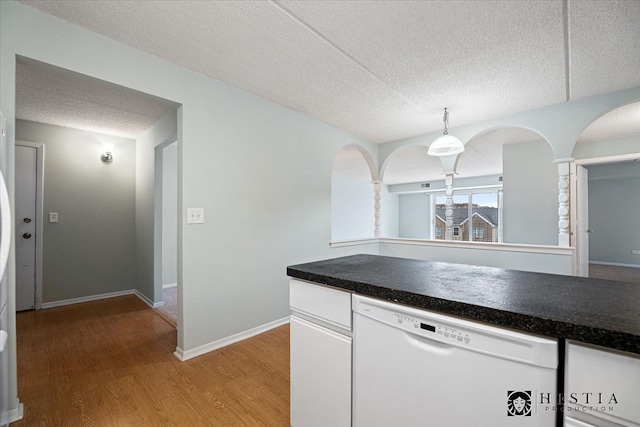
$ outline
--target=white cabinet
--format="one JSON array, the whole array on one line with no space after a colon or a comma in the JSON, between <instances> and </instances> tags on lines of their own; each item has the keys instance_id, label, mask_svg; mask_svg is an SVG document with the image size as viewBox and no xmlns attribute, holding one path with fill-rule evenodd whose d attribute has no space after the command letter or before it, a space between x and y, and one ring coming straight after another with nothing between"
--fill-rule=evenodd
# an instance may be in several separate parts
<instances>
[{"instance_id":1,"label":"white cabinet","mask_svg":"<svg viewBox=\"0 0 640 427\"><path fill-rule=\"evenodd\" d=\"M293 316L291 320L291 426L299 427L351 426L351 338Z\"/></svg>"},{"instance_id":2,"label":"white cabinet","mask_svg":"<svg viewBox=\"0 0 640 427\"><path fill-rule=\"evenodd\" d=\"M640 357L636 354L618 352L611 350L572 342L567 345L565 371L565 426L597 426L602 427L617 426L640 427L640 361Z\"/></svg>"},{"instance_id":3,"label":"white cabinet","mask_svg":"<svg viewBox=\"0 0 640 427\"><path fill-rule=\"evenodd\" d=\"M352 360L351 315L351 293L291 279L290 284L290 305L292 310L290 340L291 344L290 356L291 408L291 426L296 427L338 427L351 425L351 367Z\"/></svg>"}]
</instances>

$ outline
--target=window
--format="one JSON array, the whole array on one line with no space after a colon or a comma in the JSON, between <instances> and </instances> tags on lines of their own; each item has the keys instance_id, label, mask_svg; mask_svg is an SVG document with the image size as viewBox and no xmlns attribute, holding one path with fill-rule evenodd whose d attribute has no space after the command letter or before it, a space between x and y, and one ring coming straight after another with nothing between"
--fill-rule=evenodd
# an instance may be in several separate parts
<instances>
[{"instance_id":1,"label":"window","mask_svg":"<svg viewBox=\"0 0 640 427\"><path fill-rule=\"evenodd\" d=\"M454 191L450 214L452 222L453 240L465 241L497 242L501 241L500 209L501 199L500 195L501 189L481 189L477 191ZM446 196L442 194L435 194L433 207L435 213L434 234L434 239L445 239L442 229L446 221Z\"/></svg>"},{"instance_id":2,"label":"window","mask_svg":"<svg viewBox=\"0 0 640 427\"><path fill-rule=\"evenodd\" d=\"M480 227L473 227L472 234L473 240L476 241L484 238L484 228Z\"/></svg>"}]
</instances>

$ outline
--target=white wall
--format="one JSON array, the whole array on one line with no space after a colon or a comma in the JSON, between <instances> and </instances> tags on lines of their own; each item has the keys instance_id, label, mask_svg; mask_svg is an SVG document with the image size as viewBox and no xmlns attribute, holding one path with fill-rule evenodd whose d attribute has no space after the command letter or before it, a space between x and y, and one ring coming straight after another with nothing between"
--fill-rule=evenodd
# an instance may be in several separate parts
<instances>
[{"instance_id":1,"label":"white wall","mask_svg":"<svg viewBox=\"0 0 640 427\"><path fill-rule=\"evenodd\" d=\"M630 136L604 140L584 142L576 144L573 154L574 159L587 159L636 153L640 152L640 135L633 135L635 136Z\"/></svg>"},{"instance_id":2,"label":"white wall","mask_svg":"<svg viewBox=\"0 0 640 427\"><path fill-rule=\"evenodd\" d=\"M545 141L503 145L503 242L512 243L546 245L558 245L558 171L551 148Z\"/></svg>"},{"instance_id":3,"label":"white wall","mask_svg":"<svg viewBox=\"0 0 640 427\"><path fill-rule=\"evenodd\" d=\"M42 303L47 303L133 289L136 284L135 241L134 217L135 213L135 141L86 131L21 120L16 122L16 139L45 144L44 179L44 198ZM105 163L100 159L103 141L115 144L112 163ZM49 212L58 212L60 222L50 223L47 218Z\"/></svg>"},{"instance_id":4,"label":"white wall","mask_svg":"<svg viewBox=\"0 0 640 427\"><path fill-rule=\"evenodd\" d=\"M430 198L428 194L424 193L412 193L410 194L403 194L399 195L399 237L403 238L426 239L431 239L431 230L430 217L431 213Z\"/></svg>"},{"instance_id":5,"label":"white wall","mask_svg":"<svg viewBox=\"0 0 640 427\"><path fill-rule=\"evenodd\" d=\"M400 230L399 229L399 216L400 212L399 205L399 195L397 194L390 193L388 185L381 184L380 197L381 195L380 224L380 235L386 237L399 237Z\"/></svg>"},{"instance_id":6,"label":"white wall","mask_svg":"<svg viewBox=\"0 0 640 427\"><path fill-rule=\"evenodd\" d=\"M589 260L594 262L618 264L640 267L640 255L632 254L632 250L640 250L640 162L624 162L620 163L587 166L589 173L589 228L593 230L589 237Z\"/></svg>"},{"instance_id":7,"label":"white wall","mask_svg":"<svg viewBox=\"0 0 640 427\"><path fill-rule=\"evenodd\" d=\"M375 158L362 146L351 144L341 148L336 155L333 163L331 183L331 237L333 242L357 239L365 239L375 237L375 217L374 213L375 195L373 182L377 180Z\"/></svg>"},{"instance_id":8,"label":"white wall","mask_svg":"<svg viewBox=\"0 0 640 427\"><path fill-rule=\"evenodd\" d=\"M454 263L511 269L526 271L568 275L572 275L572 264L573 248L566 248L543 246L503 244L472 242L457 242L437 240L381 239L379 251L380 255Z\"/></svg>"},{"instance_id":9,"label":"white wall","mask_svg":"<svg viewBox=\"0 0 640 427\"><path fill-rule=\"evenodd\" d=\"M177 238L178 214L177 209L178 187L177 189L178 177L178 160L177 143L173 143L162 149L162 260L162 285L177 284L177 249L178 245Z\"/></svg>"},{"instance_id":10,"label":"white wall","mask_svg":"<svg viewBox=\"0 0 640 427\"><path fill-rule=\"evenodd\" d=\"M331 210L332 240L334 241L374 237L374 192L371 178L365 163L365 176L342 175L334 173L332 177L331 192Z\"/></svg>"},{"instance_id":11,"label":"white wall","mask_svg":"<svg viewBox=\"0 0 640 427\"><path fill-rule=\"evenodd\" d=\"M0 67L0 105L9 123L8 144L14 144L15 97L15 56L20 55L174 101L180 105L177 122L179 170L178 282L181 286L182 317L179 321L178 346L187 353L227 337L287 317L289 313L286 265L359 252L377 252L377 245L331 249L331 169L336 154L343 145L357 144L369 151L377 162L377 148L375 144L181 67L16 3L4 1L0 3ZM154 236L152 187L154 138L144 135L136 140L136 239L139 289L146 295L153 294L153 249ZM187 225L183 219L187 207L205 208L205 225ZM12 342L11 405L16 405L15 342ZM9 148L9 174L13 174L13 151ZM10 295L10 310L15 310L15 295ZM10 320L15 328L14 315L10 313Z\"/></svg>"}]
</instances>

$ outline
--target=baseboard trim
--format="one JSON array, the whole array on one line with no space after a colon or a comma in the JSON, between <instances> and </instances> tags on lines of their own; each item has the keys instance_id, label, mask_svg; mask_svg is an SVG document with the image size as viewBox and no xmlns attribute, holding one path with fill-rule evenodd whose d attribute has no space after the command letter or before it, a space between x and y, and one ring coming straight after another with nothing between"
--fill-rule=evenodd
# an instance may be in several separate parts
<instances>
[{"instance_id":1,"label":"baseboard trim","mask_svg":"<svg viewBox=\"0 0 640 427\"><path fill-rule=\"evenodd\" d=\"M42 309L45 309L74 304L87 302L116 297L127 295L135 294L137 290L131 289L130 290L120 291L101 294L75 298L50 302L42 303Z\"/></svg>"},{"instance_id":2,"label":"baseboard trim","mask_svg":"<svg viewBox=\"0 0 640 427\"><path fill-rule=\"evenodd\" d=\"M150 307L154 309L165 305L164 301L157 302L155 303L146 296L136 289L133 293L146 304Z\"/></svg>"},{"instance_id":3,"label":"baseboard trim","mask_svg":"<svg viewBox=\"0 0 640 427\"><path fill-rule=\"evenodd\" d=\"M185 351L177 347L173 355L181 361L184 361L221 348L229 345L249 338L280 326L287 324L290 320L290 316L285 317L253 328L207 344Z\"/></svg>"},{"instance_id":4,"label":"baseboard trim","mask_svg":"<svg viewBox=\"0 0 640 427\"><path fill-rule=\"evenodd\" d=\"M0 425L5 425L22 420L24 416L24 408L22 402L21 404L18 399L18 406L5 412L0 414Z\"/></svg>"},{"instance_id":5,"label":"baseboard trim","mask_svg":"<svg viewBox=\"0 0 640 427\"><path fill-rule=\"evenodd\" d=\"M640 268L640 265L638 264L615 263L610 262L590 261L589 260L589 264L603 265L612 266L626 267L633 268Z\"/></svg>"}]
</instances>

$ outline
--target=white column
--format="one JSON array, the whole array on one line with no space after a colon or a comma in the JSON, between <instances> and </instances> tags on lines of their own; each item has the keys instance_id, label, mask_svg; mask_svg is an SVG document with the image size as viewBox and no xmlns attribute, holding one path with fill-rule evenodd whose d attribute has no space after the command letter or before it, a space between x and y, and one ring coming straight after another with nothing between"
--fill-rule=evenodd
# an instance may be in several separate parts
<instances>
[{"instance_id":1,"label":"white column","mask_svg":"<svg viewBox=\"0 0 640 427\"><path fill-rule=\"evenodd\" d=\"M446 228L445 233L445 240L453 240L453 178L453 174L447 174L445 178L446 189L445 192L446 197L445 208L445 224Z\"/></svg>"},{"instance_id":2,"label":"white column","mask_svg":"<svg viewBox=\"0 0 640 427\"><path fill-rule=\"evenodd\" d=\"M380 237L380 224L381 198L380 194L381 188L381 181L373 181L374 195L374 237L376 238Z\"/></svg>"},{"instance_id":3,"label":"white column","mask_svg":"<svg viewBox=\"0 0 640 427\"><path fill-rule=\"evenodd\" d=\"M558 218L559 216L558 225L559 232L558 239L558 246L563 247L570 247L570 203L569 205L570 195L569 191L570 187L570 166L569 162L558 163Z\"/></svg>"}]
</instances>

